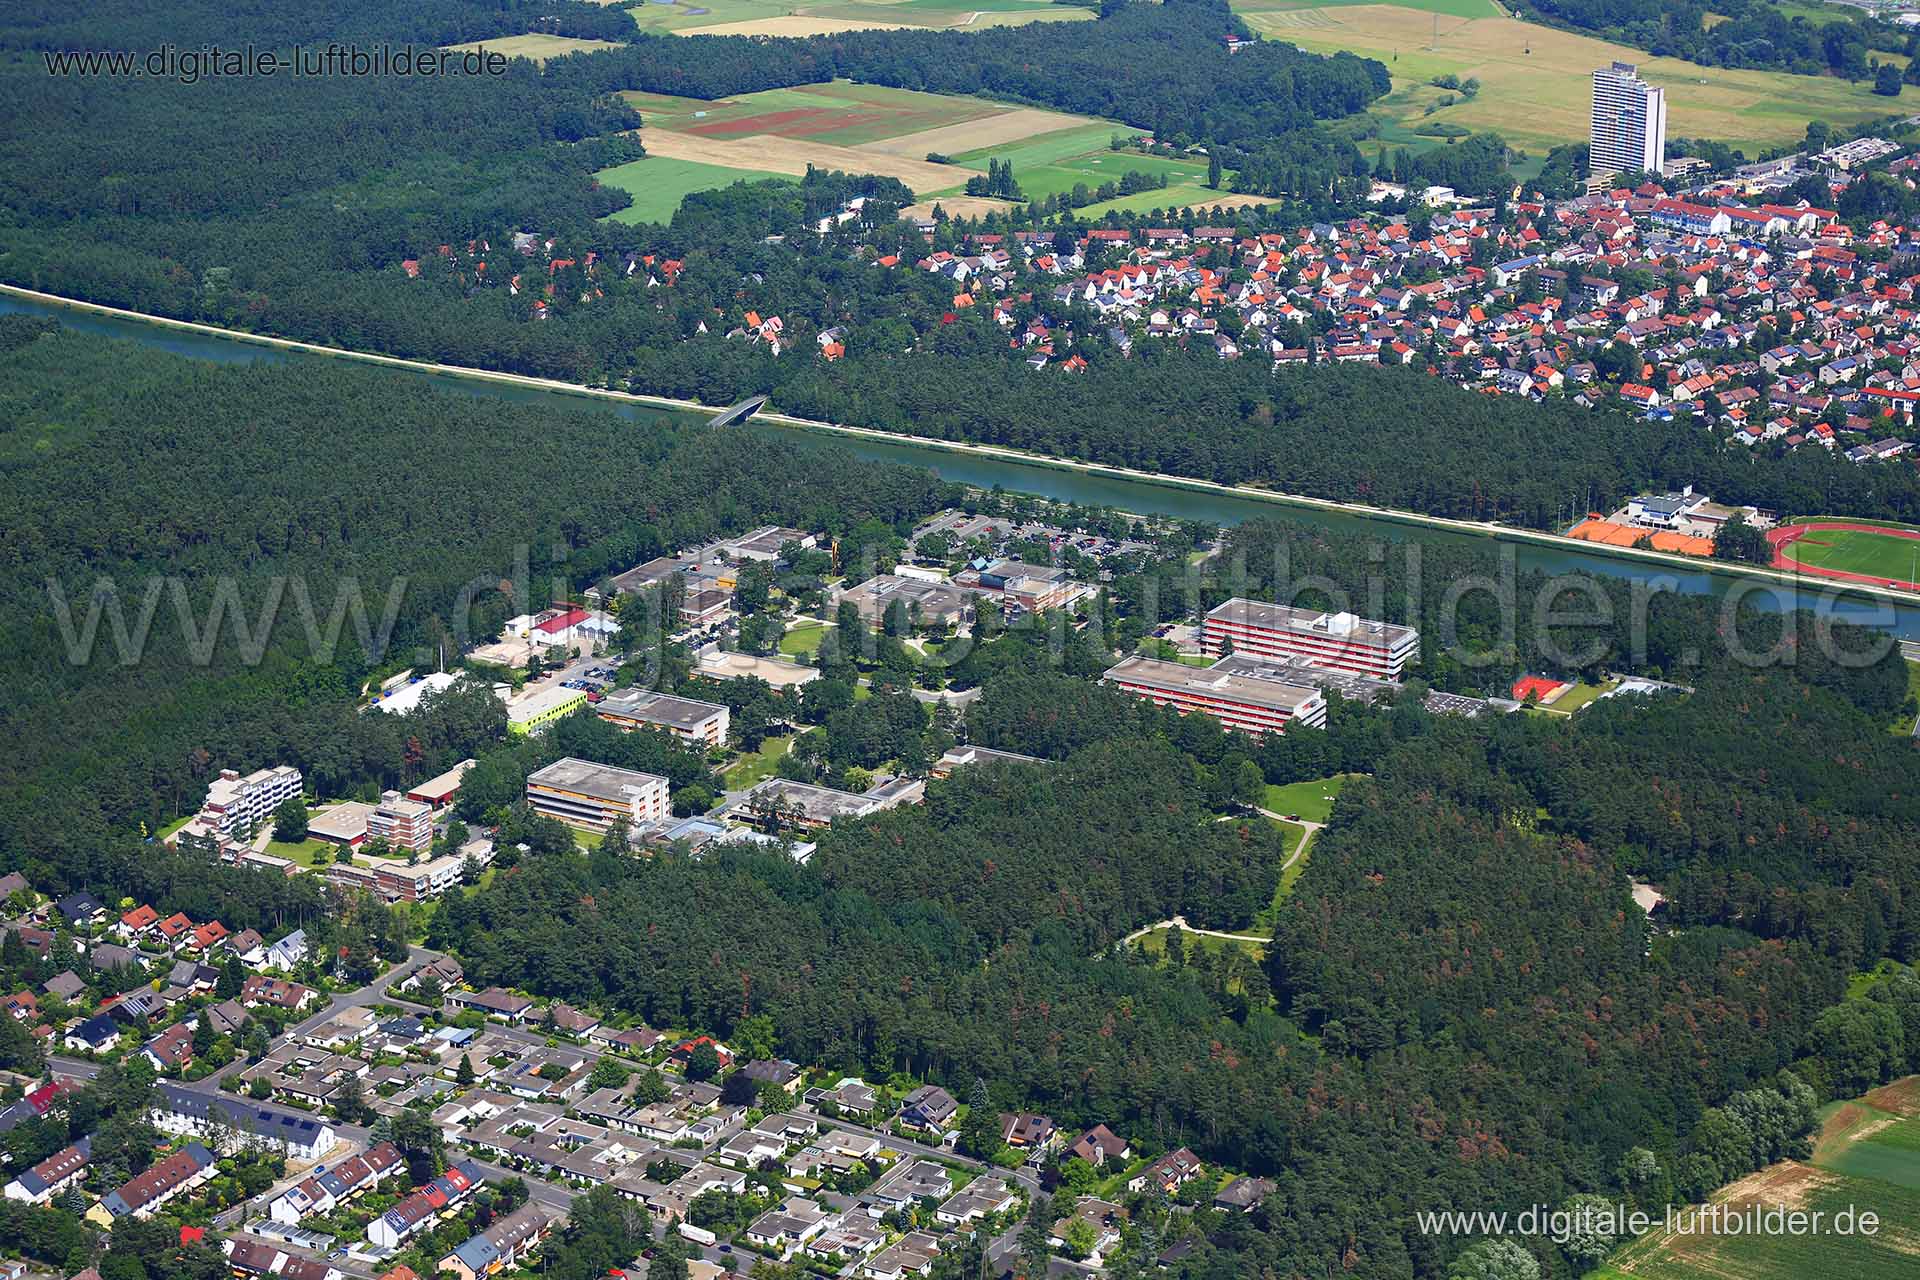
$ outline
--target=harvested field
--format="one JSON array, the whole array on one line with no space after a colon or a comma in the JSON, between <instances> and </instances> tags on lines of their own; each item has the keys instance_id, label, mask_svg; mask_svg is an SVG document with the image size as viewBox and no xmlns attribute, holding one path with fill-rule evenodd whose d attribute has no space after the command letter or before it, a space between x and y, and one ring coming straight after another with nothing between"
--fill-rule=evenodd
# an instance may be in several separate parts
<instances>
[{"instance_id":1,"label":"harvested field","mask_svg":"<svg viewBox=\"0 0 1920 1280\"><path fill-rule=\"evenodd\" d=\"M970 171L811 140L760 136L748 138L714 138L647 127L641 134L649 154L725 167L802 176L810 163L821 168L896 177L916 193L941 190L965 181Z\"/></svg>"},{"instance_id":2,"label":"harvested field","mask_svg":"<svg viewBox=\"0 0 1920 1280\"><path fill-rule=\"evenodd\" d=\"M1761 70L1714 68L1652 55L1588 36L1503 17L1468 17L1468 7L1435 0L1427 5L1347 4L1244 13L1246 22L1265 36L1317 52L1349 51L1387 63L1395 89L1369 112L1384 125L1379 141L1392 145L1437 145L1438 139L1413 135L1414 127L1443 125L1500 132L1512 144L1541 151L1560 143L1585 140L1590 129L1590 71L1615 59L1636 63L1649 82L1667 88L1671 135L1720 139L1753 155L1765 146L1798 141L1812 117L1840 127L1885 115L1888 101L1872 95L1871 84ZM1433 88L1428 82L1439 73L1479 79L1482 91L1469 101ZM1455 96L1454 104L1426 114L1444 96Z\"/></svg>"},{"instance_id":3,"label":"harvested field","mask_svg":"<svg viewBox=\"0 0 1920 1280\"><path fill-rule=\"evenodd\" d=\"M454 51L491 50L510 58L525 58L537 62L573 53L623 47L613 42L540 34L525 34L520 36L503 37L452 45L444 47Z\"/></svg>"},{"instance_id":4,"label":"harvested field","mask_svg":"<svg viewBox=\"0 0 1920 1280\"><path fill-rule=\"evenodd\" d=\"M1098 124L1092 119L1033 108L1015 108L975 120L933 128L868 144L864 149L915 158L934 153L956 156L964 152L1020 142L1058 130Z\"/></svg>"},{"instance_id":5,"label":"harvested field","mask_svg":"<svg viewBox=\"0 0 1920 1280\"><path fill-rule=\"evenodd\" d=\"M681 28L679 33L686 36L709 35L727 35L793 37L835 34L856 30L901 28L912 24L866 19L848 20L795 16L781 17L723 23L711 26Z\"/></svg>"},{"instance_id":6,"label":"harvested field","mask_svg":"<svg viewBox=\"0 0 1920 1280\"><path fill-rule=\"evenodd\" d=\"M975 197L960 195L928 199L902 209L903 218L931 218L936 204L950 217L978 219L992 212L1006 212L1018 206L1013 202L985 197Z\"/></svg>"}]
</instances>

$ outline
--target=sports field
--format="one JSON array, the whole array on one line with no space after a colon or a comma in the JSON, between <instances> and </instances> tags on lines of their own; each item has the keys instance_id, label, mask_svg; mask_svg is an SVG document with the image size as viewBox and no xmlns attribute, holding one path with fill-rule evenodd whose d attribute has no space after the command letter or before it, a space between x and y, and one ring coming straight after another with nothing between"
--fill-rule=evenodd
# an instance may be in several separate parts
<instances>
[{"instance_id":1,"label":"sports field","mask_svg":"<svg viewBox=\"0 0 1920 1280\"><path fill-rule=\"evenodd\" d=\"M626 9L640 28L656 32L800 36L870 28L916 27L941 29L1015 25L1031 22L1088 20L1095 15L1092 9L1052 3L1046 0L783 0L677 0L673 3L635 3Z\"/></svg>"},{"instance_id":2,"label":"sports field","mask_svg":"<svg viewBox=\"0 0 1920 1280\"><path fill-rule=\"evenodd\" d=\"M1318 52L1345 50L1380 59L1393 75L1393 91L1370 112L1382 125L1380 141L1395 147L1443 145L1435 130L1498 131L1514 146L1540 153L1557 144L1585 140L1590 127L1590 72L1616 59L1637 64L1644 77L1667 90L1670 136L1716 138L1755 155L1765 146L1798 141L1813 117L1841 126L1885 115L1891 101L1872 94L1870 83L1763 71L1710 68L1567 32L1473 10L1477 0L1424 0L1419 4L1331 4L1277 7L1284 0L1242 0L1234 6L1262 35ZM1432 77L1444 74L1480 80L1482 88L1472 101L1431 85ZM1454 105L1428 111L1449 96Z\"/></svg>"},{"instance_id":3,"label":"sports field","mask_svg":"<svg viewBox=\"0 0 1920 1280\"><path fill-rule=\"evenodd\" d=\"M1815 521L1774 529L1767 536L1774 549L1773 567L1792 569L1838 579L1920 589L1920 529L1858 521Z\"/></svg>"},{"instance_id":4,"label":"sports field","mask_svg":"<svg viewBox=\"0 0 1920 1280\"><path fill-rule=\"evenodd\" d=\"M1742 1234L1658 1228L1619 1250L1596 1275L1606 1280L1800 1280L1812 1276L1843 1276L1858 1280L1911 1276L1920 1268L1920 1106L1920 1081L1913 1077L1828 1109L1810 1162L1783 1162L1745 1178L1716 1195L1714 1201L1738 1208L1757 1206L1820 1211L1828 1222L1844 1210L1871 1211L1879 1221L1874 1233L1824 1231L1817 1234Z\"/></svg>"},{"instance_id":5,"label":"sports field","mask_svg":"<svg viewBox=\"0 0 1920 1280\"><path fill-rule=\"evenodd\" d=\"M651 156L600 172L595 176L602 184L628 191L635 200L631 206L612 215L612 220L629 223L670 221L683 199L691 193L729 186L739 182L772 178L785 180L789 175L767 171L755 171L730 168L658 155Z\"/></svg>"},{"instance_id":6,"label":"sports field","mask_svg":"<svg viewBox=\"0 0 1920 1280\"><path fill-rule=\"evenodd\" d=\"M572 53L622 47L614 42L531 33L516 36L495 38L447 46L451 50L461 51L486 49L497 52L509 58L525 58L538 62Z\"/></svg>"}]
</instances>

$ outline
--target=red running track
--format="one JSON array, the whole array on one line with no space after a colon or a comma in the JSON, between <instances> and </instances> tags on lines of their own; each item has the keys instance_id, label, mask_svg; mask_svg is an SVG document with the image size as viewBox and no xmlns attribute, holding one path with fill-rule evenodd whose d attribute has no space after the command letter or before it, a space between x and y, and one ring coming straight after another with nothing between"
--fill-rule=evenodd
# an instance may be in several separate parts
<instances>
[{"instance_id":1,"label":"red running track","mask_svg":"<svg viewBox=\"0 0 1920 1280\"><path fill-rule=\"evenodd\" d=\"M1911 591L1920 591L1920 583L1822 567L1801 562L1788 554L1787 548L1807 534L1820 531L1856 531L1877 533L1905 539L1920 540L1920 531L1847 521L1819 521L1781 527L1768 532L1765 536L1773 549L1772 567L1845 581L1881 586L1890 586Z\"/></svg>"}]
</instances>

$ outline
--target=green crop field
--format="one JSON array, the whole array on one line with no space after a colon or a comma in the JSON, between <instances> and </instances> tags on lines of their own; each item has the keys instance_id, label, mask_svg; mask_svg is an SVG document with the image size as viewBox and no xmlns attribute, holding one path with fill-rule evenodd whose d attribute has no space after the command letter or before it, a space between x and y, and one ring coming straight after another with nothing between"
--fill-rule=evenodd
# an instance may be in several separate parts
<instances>
[{"instance_id":1,"label":"green crop field","mask_svg":"<svg viewBox=\"0 0 1920 1280\"><path fill-rule=\"evenodd\" d=\"M1667 90L1670 135L1720 139L1755 156L1764 147L1798 141L1813 117L1841 126L1876 118L1893 109L1865 83L1768 71L1711 68L1511 18L1468 14L1466 0L1429 0L1424 4L1325 4L1314 7L1242 8L1246 22L1264 36L1319 52L1350 51L1385 62L1393 78L1393 92L1369 113L1382 126L1378 142L1397 147L1445 145L1443 140L1414 130L1438 127L1500 132L1512 145L1535 152L1587 138L1590 122L1590 72L1616 59L1637 64L1644 77ZM1432 77L1444 74L1480 80L1481 90L1471 101L1430 85ZM1449 95L1453 105L1437 107Z\"/></svg>"},{"instance_id":2,"label":"green crop field","mask_svg":"<svg viewBox=\"0 0 1920 1280\"><path fill-rule=\"evenodd\" d=\"M1089 124L1040 134L1022 141L981 148L952 156L956 163L984 170L988 158L1014 162L1016 179L1027 170L1055 164L1110 148L1111 141L1116 135L1130 136L1138 131L1119 124Z\"/></svg>"},{"instance_id":3,"label":"green crop field","mask_svg":"<svg viewBox=\"0 0 1920 1280\"><path fill-rule=\"evenodd\" d=\"M1896 533L1881 533L1858 529L1816 529L1808 532L1785 548L1787 557L1804 565L1898 581L1920 581L1920 536L1904 537Z\"/></svg>"},{"instance_id":4,"label":"green crop field","mask_svg":"<svg viewBox=\"0 0 1920 1280\"><path fill-rule=\"evenodd\" d=\"M1002 114L1011 108L985 100L837 81L830 83L766 90L711 102L636 92L622 95L641 112L645 126L717 137L750 137L765 133L806 137L809 141L855 146Z\"/></svg>"},{"instance_id":5,"label":"green crop field","mask_svg":"<svg viewBox=\"0 0 1920 1280\"><path fill-rule=\"evenodd\" d=\"M791 181L786 176L769 172L736 169L665 157L648 157L595 174L600 183L626 190L634 196L634 204L612 215L613 220L626 223L668 222L687 194L728 186L738 182L772 179Z\"/></svg>"},{"instance_id":6,"label":"green crop field","mask_svg":"<svg viewBox=\"0 0 1920 1280\"><path fill-rule=\"evenodd\" d=\"M1822 1212L1829 1222L1842 1211L1871 1211L1878 1219L1877 1230L1796 1235L1653 1231L1621 1248L1599 1274L1609 1280L1792 1280L1823 1275L1875 1280L1915 1274L1920 1243L1920 1115L1914 1115L1914 1079L1908 1080L1828 1108L1811 1163L1783 1162L1740 1180L1715 1198L1734 1207L1779 1206Z\"/></svg>"}]
</instances>

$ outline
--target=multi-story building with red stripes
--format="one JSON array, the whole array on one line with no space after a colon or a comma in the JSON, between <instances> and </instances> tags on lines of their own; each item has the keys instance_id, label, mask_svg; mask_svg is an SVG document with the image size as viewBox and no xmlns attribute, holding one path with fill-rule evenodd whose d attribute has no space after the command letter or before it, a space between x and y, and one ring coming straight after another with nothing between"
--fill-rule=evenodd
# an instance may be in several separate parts
<instances>
[{"instance_id":1,"label":"multi-story building with red stripes","mask_svg":"<svg viewBox=\"0 0 1920 1280\"><path fill-rule=\"evenodd\" d=\"M1326 613L1236 598L1222 603L1205 616L1201 646L1211 654L1231 652L1298 662L1390 680L1400 679L1419 651L1419 633L1411 628L1359 618L1351 613Z\"/></svg>"},{"instance_id":2,"label":"multi-story building with red stripes","mask_svg":"<svg viewBox=\"0 0 1920 1280\"><path fill-rule=\"evenodd\" d=\"M1255 736L1282 732L1294 722L1319 728L1326 724L1326 701L1320 690L1182 664L1131 656L1105 672L1102 681L1160 705L1170 705L1183 714L1198 712L1214 717L1225 727Z\"/></svg>"}]
</instances>

